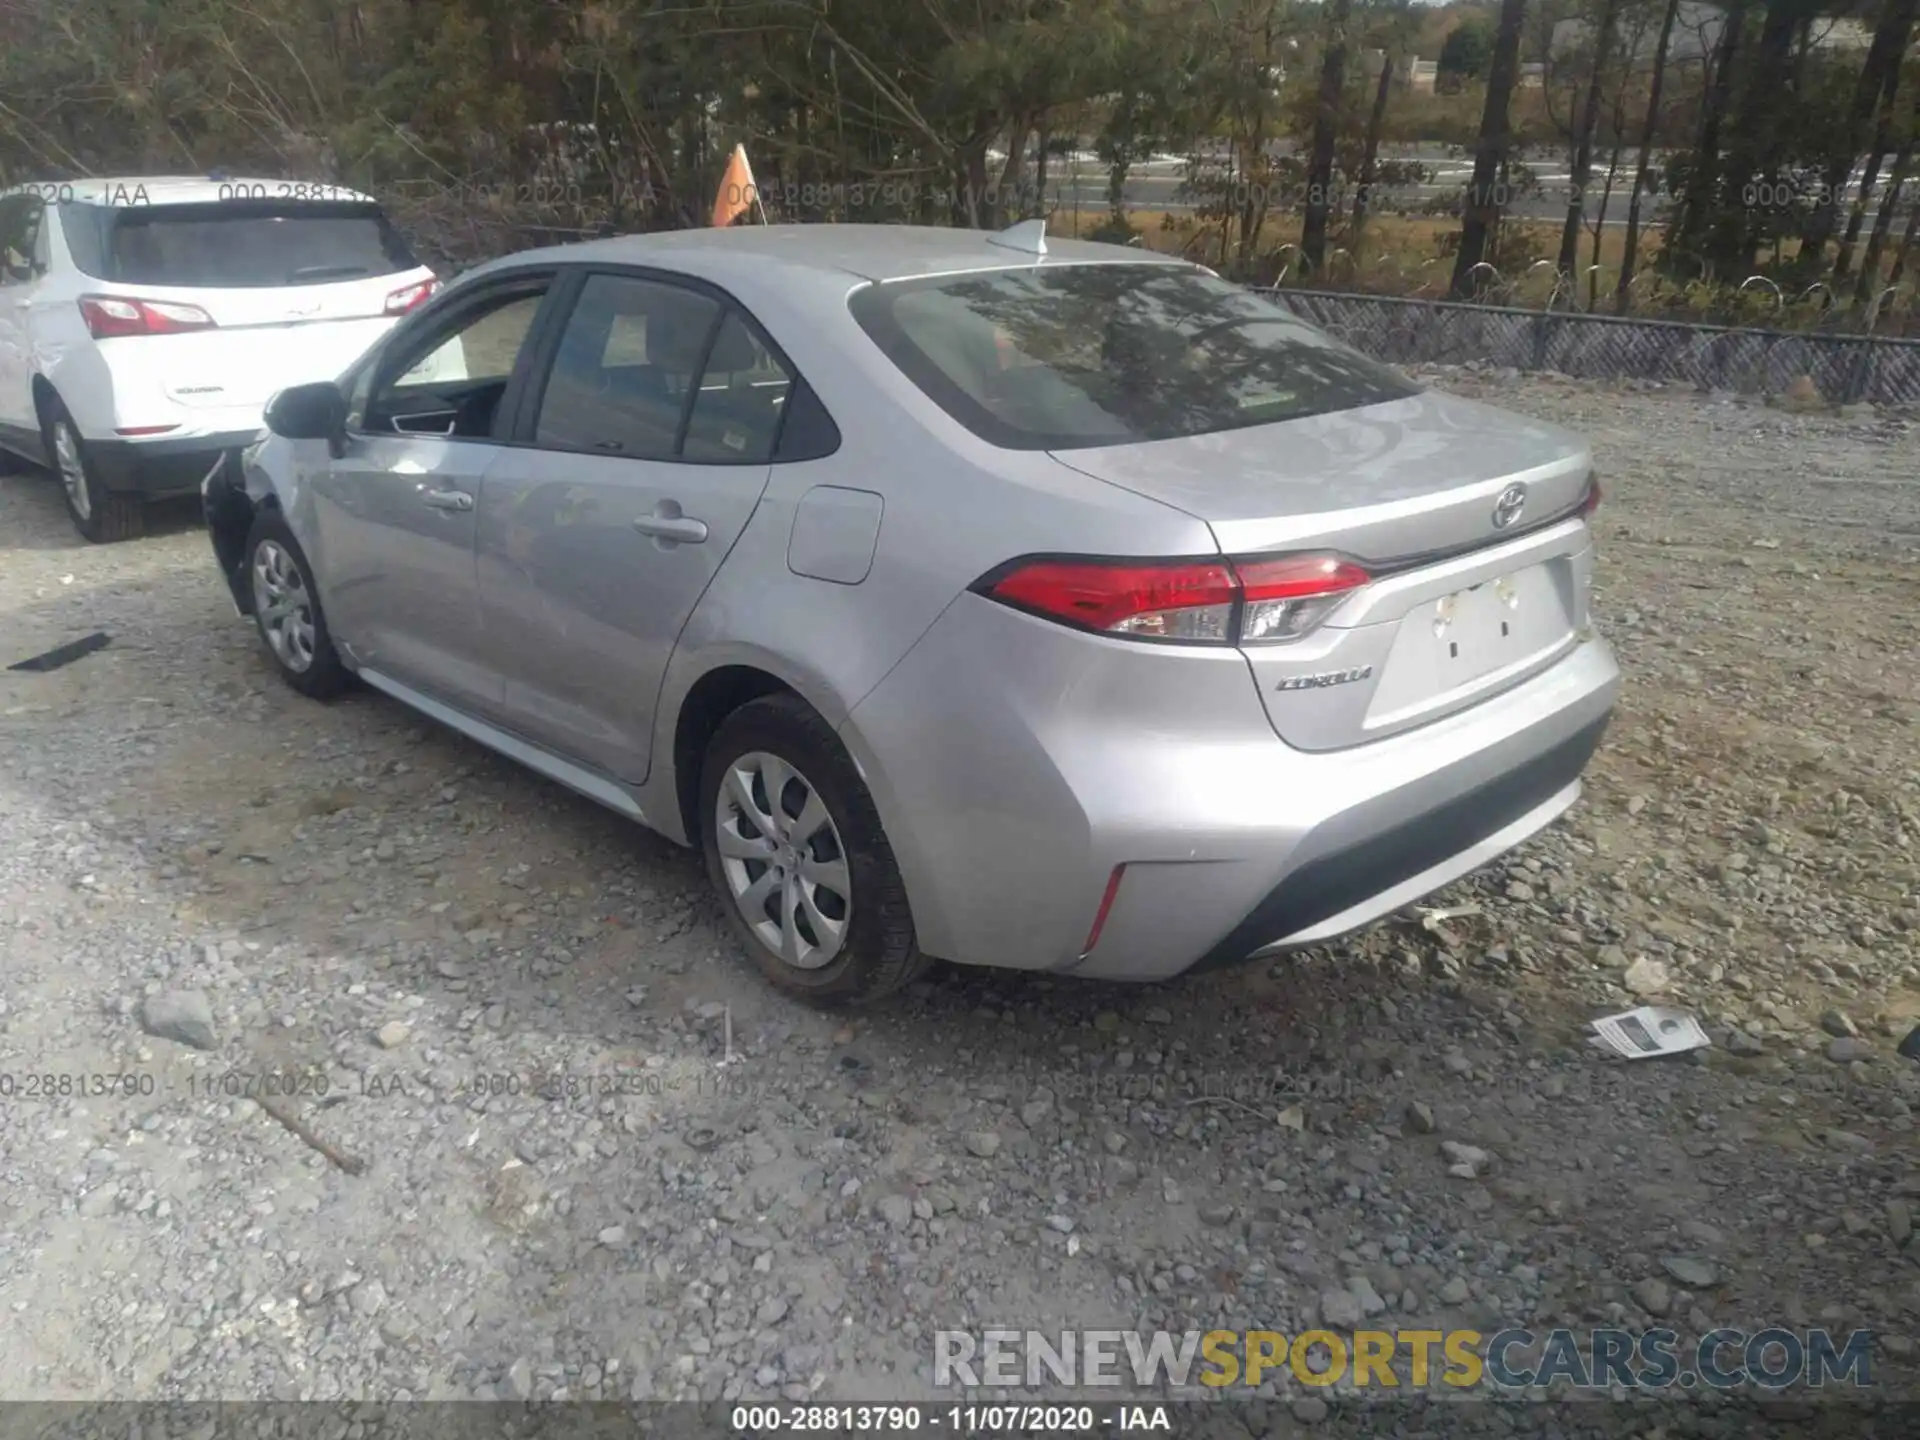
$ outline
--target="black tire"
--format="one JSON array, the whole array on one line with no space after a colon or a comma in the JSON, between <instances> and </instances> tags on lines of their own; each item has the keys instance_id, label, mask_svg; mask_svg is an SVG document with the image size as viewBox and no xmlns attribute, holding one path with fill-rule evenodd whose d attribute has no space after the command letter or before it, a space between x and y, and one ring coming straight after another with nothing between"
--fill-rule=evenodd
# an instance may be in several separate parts
<instances>
[{"instance_id":1,"label":"black tire","mask_svg":"<svg viewBox=\"0 0 1920 1440\"><path fill-rule=\"evenodd\" d=\"M103 486L86 444L63 403L55 397L48 405L43 434L48 464L61 488L68 513L78 533L90 543L114 543L138 538L146 532L146 509L141 495L111 492ZM77 466L77 475L69 476L62 452L68 442L71 446L71 463ZM83 503L76 503L75 490L79 490Z\"/></svg>"},{"instance_id":2,"label":"black tire","mask_svg":"<svg viewBox=\"0 0 1920 1440\"><path fill-rule=\"evenodd\" d=\"M351 687L354 679L332 643L308 561L283 516L277 510L260 511L252 525L244 547L244 577L250 593L254 621L266 651L285 682L301 695L320 700L330 699ZM288 565L297 573L299 597L284 618L275 607L269 574L286 576ZM304 615L311 641L300 645L276 642L275 629ZM283 582L283 594L296 588ZM307 656L304 666L298 662L303 653Z\"/></svg>"},{"instance_id":3,"label":"black tire","mask_svg":"<svg viewBox=\"0 0 1920 1440\"><path fill-rule=\"evenodd\" d=\"M930 963L919 951L904 885L870 794L832 728L798 696L778 694L751 702L727 716L707 748L700 784L698 821L707 870L734 931L762 974L780 990L820 1007L847 1008L877 1003L913 981ZM785 763L823 803L849 877L851 895L839 952L817 968L803 968L786 960L752 928L735 896L720 848L719 802L729 773L742 759L760 752ZM745 876L758 861L740 861ZM741 820L736 833L749 835L748 822ZM833 859L830 838L825 858Z\"/></svg>"}]
</instances>

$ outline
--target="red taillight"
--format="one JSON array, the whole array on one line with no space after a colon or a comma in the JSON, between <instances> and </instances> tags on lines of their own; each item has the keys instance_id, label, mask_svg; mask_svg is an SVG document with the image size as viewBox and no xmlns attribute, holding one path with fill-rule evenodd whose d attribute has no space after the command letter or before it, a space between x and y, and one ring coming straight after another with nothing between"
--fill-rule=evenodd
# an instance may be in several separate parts
<instances>
[{"instance_id":1,"label":"red taillight","mask_svg":"<svg viewBox=\"0 0 1920 1440\"><path fill-rule=\"evenodd\" d=\"M1335 556L1293 556L1235 562L1246 597L1238 637L1243 644L1271 643L1295 638L1312 629L1351 591L1369 584L1371 577L1361 566Z\"/></svg>"},{"instance_id":2,"label":"red taillight","mask_svg":"<svg viewBox=\"0 0 1920 1440\"><path fill-rule=\"evenodd\" d=\"M1370 574L1358 564L1333 556L1315 555L1183 562L1115 562L1091 560L1038 560L1019 565L977 587L990 598L1056 621L1118 637L1203 644L1259 644L1295 638L1314 627L1347 593L1370 582Z\"/></svg>"},{"instance_id":3,"label":"red taillight","mask_svg":"<svg viewBox=\"0 0 1920 1440\"><path fill-rule=\"evenodd\" d=\"M1592 477L1580 508L1580 513L1583 517L1590 516L1599 508L1602 498L1602 487L1597 477Z\"/></svg>"},{"instance_id":4,"label":"red taillight","mask_svg":"<svg viewBox=\"0 0 1920 1440\"><path fill-rule=\"evenodd\" d=\"M1003 602L1087 629L1138 637L1226 643L1230 636L1231 610L1240 593L1232 570L1224 561L1182 564L1116 563L1089 561L1037 561L1017 568L990 586L987 593Z\"/></svg>"},{"instance_id":5,"label":"red taillight","mask_svg":"<svg viewBox=\"0 0 1920 1440\"><path fill-rule=\"evenodd\" d=\"M384 310L387 315L403 315L417 308L439 290L440 282L436 279L429 279L391 292L385 299Z\"/></svg>"},{"instance_id":6,"label":"red taillight","mask_svg":"<svg viewBox=\"0 0 1920 1440\"><path fill-rule=\"evenodd\" d=\"M86 295L79 298L78 305L90 334L96 339L181 333L216 328L213 318L198 306L176 302L103 295Z\"/></svg>"}]
</instances>

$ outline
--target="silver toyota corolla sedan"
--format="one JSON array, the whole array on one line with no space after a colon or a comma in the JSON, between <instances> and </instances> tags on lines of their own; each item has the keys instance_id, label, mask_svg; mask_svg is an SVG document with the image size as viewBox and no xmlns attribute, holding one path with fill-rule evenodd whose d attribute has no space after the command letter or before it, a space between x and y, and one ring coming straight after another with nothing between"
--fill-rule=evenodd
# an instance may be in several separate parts
<instances>
[{"instance_id":1,"label":"silver toyota corolla sedan","mask_svg":"<svg viewBox=\"0 0 1920 1440\"><path fill-rule=\"evenodd\" d=\"M319 698L359 680L703 854L742 944L774 984L817 1002L871 1002L909 981L930 958L1107 979L1152 981L1326 940L1382 917L1513 847L1569 809L1616 700L1620 676L1588 613L1596 484L1587 445L1554 426L1423 389L1201 267L1131 249L1047 240L1035 221L1000 234L889 226L757 227L647 235L520 253L472 270L397 327L338 381L281 391L262 439L209 474L203 492L213 545L233 595L290 685Z\"/></svg>"}]
</instances>

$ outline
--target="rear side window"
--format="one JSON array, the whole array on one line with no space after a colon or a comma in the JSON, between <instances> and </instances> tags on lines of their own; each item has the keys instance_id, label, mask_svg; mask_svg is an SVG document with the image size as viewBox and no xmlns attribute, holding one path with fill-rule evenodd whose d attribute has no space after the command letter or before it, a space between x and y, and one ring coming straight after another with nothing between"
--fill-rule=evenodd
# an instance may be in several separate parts
<instances>
[{"instance_id":1,"label":"rear side window","mask_svg":"<svg viewBox=\"0 0 1920 1440\"><path fill-rule=\"evenodd\" d=\"M730 312L717 332L694 401L683 448L683 458L697 461L765 463L771 459L780 430L782 409L793 388L791 377L758 339L738 312Z\"/></svg>"},{"instance_id":2,"label":"rear side window","mask_svg":"<svg viewBox=\"0 0 1920 1440\"><path fill-rule=\"evenodd\" d=\"M96 278L133 284L203 288L264 288L328 283L396 274L418 268L420 263L377 205L282 202L246 200L198 204L72 207L94 212L90 219L68 224L69 237L92 230L73 246L77 266Z\"/></svg>"},{"instance_id":3,"label":"rear side window","mask_svg":"<svg viewBox=\"0 0 1920 1440\"><path fill-rule=\"evenodd\" d=\"M1036 266L866 286L850 302L855 319L902 371L943 410L989 443L1012 449L1071 449L1193 436L1356 408L1418 393L1408 379L1306 325L1277 301L1197 270L1146 263Z\"/></svg>"}]
</instances>

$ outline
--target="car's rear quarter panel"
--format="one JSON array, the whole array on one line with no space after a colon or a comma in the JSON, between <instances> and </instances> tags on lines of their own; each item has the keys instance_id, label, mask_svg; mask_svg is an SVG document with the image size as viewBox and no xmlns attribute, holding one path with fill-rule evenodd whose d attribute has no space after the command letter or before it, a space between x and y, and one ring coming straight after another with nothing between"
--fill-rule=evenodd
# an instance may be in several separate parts
<instances>
[{"instance_id":1,"label":"car's rear quarter panel","mask_svg":"<svg viewBox=\"0 0 1920 1440\"><path fill-rule=\"evenodd\" d=\"M1605 719L1618 693L1618 673L1606 644L1596 638L1491 704L1449 716L1415 732L1321 756L1306 755L1276 737L1238 651L1143 644L1077 632L968 594L950 607L913 651L855 710L842 734L908 829L896 829L924 882L910 892L924 949L974 963L1142 980L1176 974L1220 942L1283 878L1307 862L1351 849L1443 809ZM1127 876L1090 960L1078 963L1112 868L1124 862Z\"/></svg>"}]
</instances>

